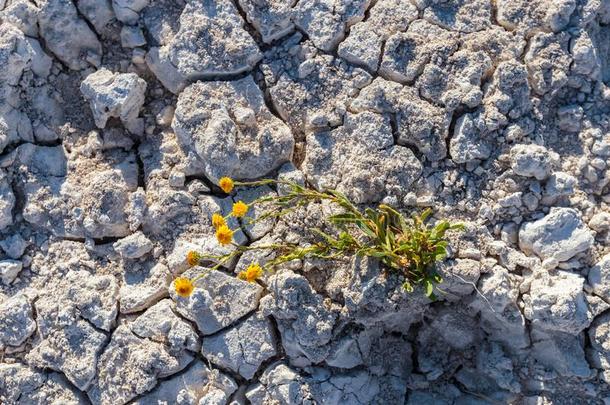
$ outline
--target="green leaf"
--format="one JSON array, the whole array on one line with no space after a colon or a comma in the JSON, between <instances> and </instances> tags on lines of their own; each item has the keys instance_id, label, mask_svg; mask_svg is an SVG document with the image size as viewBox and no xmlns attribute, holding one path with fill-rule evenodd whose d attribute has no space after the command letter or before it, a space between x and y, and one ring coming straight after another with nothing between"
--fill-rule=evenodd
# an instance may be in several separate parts
<instances>
[{"instance_id":1,"label":"green leaf","mask_svg":"<svg viewBox=\"0 0 610 405\"><path fill-rule=\"evenodd\" d=\"M433 295L434 287L433 283L428 279L424 279L423 283L424 285L426 297L427 295L429 298Z\"/></svg>"},{"instance_id":2,"label":"green leaf","mask_svg":"<svg viewBox=\"0 0 610 405\"><path fill-rule=\"evenodd\" d=\"M403 286L403 289L408 292L411 293L414 291L413 287L409 281L405 281L402 286Z\"/></svg>"}]
</instances>

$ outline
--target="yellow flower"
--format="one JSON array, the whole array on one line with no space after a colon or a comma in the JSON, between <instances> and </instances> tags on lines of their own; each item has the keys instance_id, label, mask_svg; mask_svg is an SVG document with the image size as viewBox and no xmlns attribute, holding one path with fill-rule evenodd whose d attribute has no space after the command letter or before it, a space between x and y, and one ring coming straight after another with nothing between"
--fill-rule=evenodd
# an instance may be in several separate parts
<instances>
[{"instance_id":1,"label":"yellow flower","mask_svg":"<svg viewBox=\"0 0 610 405\"><path fill-rule=\"evenodd\" d=\"M232 212L232 215L237 218L240 218L245 216L248 211L249 206L242 201L239 201L233 204Z\"/></svg>"},{"instance_id":2,"label":"yellow flower","mask_svg":"<svg viewBox=\"0 0 610 405\"><path fill-rule=\"evenodd\" d=\"M213 224L214 228L218 228L222 226L226 226L226 222L224 218L221 214L217 213L214 213L212 217L212 226Z\"/></svg>"},{"instance_id":3,"label":"yellow flower","mask_svg":"<svg viewBox=\"0 0 610 405\"><path fill-rule=\"evenodd\" d=\"M194 251L189 251L187 254L186 260L189 266L194 266L198 265L200 260L201 260L201 255L198 253Z\"/></svg>"},{"instance_id":4,"label":"yellow flower","mask_svg":"<svg viewBox=\"0 0 610 405\"><path fill-rule=\"evenodd\" d=\"M234 187L234 183L232 179L228 177L222 177L219 181L219 185L222 190L226 193L230 193L233 189Z\"/></svg>"},{"instance_id":5,"label":"yellow flower","mask_svg":"<svg viewBox=\"0 0 610 405\"><path fill-rule=\"evenodd\" d=\"M232 241L233 236L233 232L227 225L223 225L216 229L216 237L218 241L221 245L227 245L231 243Z\"/></svg>"},{"instance_id":6,"label":"yellow flower","mask_svg":"<svg viewBox=\"0 0 610 405\"><path fill-rule=\"evenodd\" d=\"M251 263L245 271L241 271L238 275L238 278L245 281L250 282L250 283L261 277L263 273L263 270L260 265L256 263Z\"/></svg>"},{"instance_id":7,"label":"yellow flower","mask_svg":"<svg viewBox=\"0 0 610 405\"><path fill-rule=\"evenodd\" d=\"M176 292L179 296L187 298L191 295L194 289L194 286L191 280L187 278L183 277L180 277L176 279L174 283Z\"/></svg>"}]
</instances>

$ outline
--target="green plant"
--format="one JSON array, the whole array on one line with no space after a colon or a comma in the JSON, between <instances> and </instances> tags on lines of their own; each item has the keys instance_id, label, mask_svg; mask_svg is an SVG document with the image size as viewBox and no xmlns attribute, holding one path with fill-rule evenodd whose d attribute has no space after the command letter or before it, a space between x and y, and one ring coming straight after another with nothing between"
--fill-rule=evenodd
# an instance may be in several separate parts
<instances>
[{"instance_id":1,"label":"green plant","mask_svg":"<svg viewBox=\"0 0 610 405\"><path fill-rule=\"evenodd\" d=\"M366 208L362 210L351 202L345 195L335 190L318 191L293 182L270 180L243 183L235 182L237 186L258 186L266 184L276 184L284 190L282 194L260 198L247 206L251 207L264 204L265 210L255 219L243 218L251 224L271 217L279 218L310 202L326 200L339 207L341 212L325 218L331 226L332 232L325 232L317 228L311 230L318 239L307 246L284 243L254 246L241 246L234 244L235 250L225 255L211 256L189 251L189 263L193 265L204 259L216 261L214 268L221 266L247 250L273 250L277 255L263 265L262 270L271 271L283 263L308 257L332 260L349 255L376 257L387 270L400 272L404 277L403 288L411 293L416 285L422 285L427 296L434 300L434 285L443 281L436 271L436 263L446 257L447 251L446 231L463 229L463 225L451 223L445 220L438 221L432 227L427 224L432 212L429 208L420 213L407 217L388 205L382 204L375 208ZM217 236L220 243L226 244L226 234L219 235L219 229L226 233L226 221L221 221L217 213ZM240 278L253 282L261 272L253 276L244 272ZM245 215L242 202L238 202L241 216Z\"/></svg>"}]
</instances>

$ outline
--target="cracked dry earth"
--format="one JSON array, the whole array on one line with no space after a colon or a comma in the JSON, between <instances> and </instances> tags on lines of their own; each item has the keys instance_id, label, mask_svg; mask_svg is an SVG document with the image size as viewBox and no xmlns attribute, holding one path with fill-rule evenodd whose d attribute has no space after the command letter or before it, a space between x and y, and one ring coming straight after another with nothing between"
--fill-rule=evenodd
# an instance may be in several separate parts
<instances>
[{"instance_id":1,"label":"cracked dry earth","mask_svg":"<svg viewBox=\"0 0 610 405\"><path fill-rule=\"evenodd\" d=\"M610 404L610 45L610 0L0 0L0 404L411 404ZM296 262L252 285L234 276L252 261L269 260L252 252L202 280L188 300L175 295L171 282L178 274L197 275L201 268L186 268L185 253L191 249L222 254L212 233L211 214L229 211L232 203L283 191L265 186L224 195L216 184L222 175L237 179L280 178L341 190L362 206L384 202L405 211L433 207L435 217L465 222L467 231L453 236L436 302L429 302L421 292L404 293L399 278L366 259ZM314 202L284 219L260 221L254 227L232 222L239 245L286 241L306 244L312 237L309 231L331 207Z\"/></svg>"}]
</instances>

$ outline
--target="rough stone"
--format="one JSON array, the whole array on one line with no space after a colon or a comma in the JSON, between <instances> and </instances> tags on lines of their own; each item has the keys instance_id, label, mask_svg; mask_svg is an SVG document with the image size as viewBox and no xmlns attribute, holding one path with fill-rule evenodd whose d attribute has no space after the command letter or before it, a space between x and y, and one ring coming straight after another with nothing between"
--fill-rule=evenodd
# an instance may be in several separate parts
<instances>
[{"instance_id":1,"label":"rough stone","mask_svg":"<svg viewBox=\"0 0 610 405\"><path fill-rule=\"evenodd\" d=\"M269 281L269 289L271 293L261 300L261 307L263 315L270 315L276 319L285 351L293 363L305 365L322 361L330 353L327 345L330 341L337 314L331 311L324 305L322 297L313 290L305 278L290 271L283 271L272 277Z\"/></svg>"},{"instance_id":2,"label":"rough stone","mask_svg":"<svg viewBox=\"0 0 610 405\"><path fill-rule=\"evenodd\" d=\"M402 145L414 146L431 161L442 160L446 155L447 151L445 139L448 135L449 126L451 119L451 112L442 110L420 97L416 89L379 78L376 78L372 84L363 89L351 103L350 108L356 112L370 111L380 114L396 114L396 120L397 144Z\"/></svg>"},{"instance_id":3,"label":"rough stone","mask_svg":"<svg viewBox=\"0 0 610 405\"><path fill-rule=\"evenodd\" d=\"M365 12L370 4L370 0L314 0L306 2L298 2L293 12L293 20L297 26L305 32L316 46L320 49L328 52L333 51L336 47L344 38L346 29L363 19Z\"/></svg>"},{"instance_id":4,"label":"rough stone","mask_svg":"<svg viewBox=\"0 0 610 405\"><path fill-rule=\"evenodd\" d=\"M213 336L204 338L202 344L202 355L213 363L237 373L250 381L262 363L277 354L271 324L261 313L256 313L241 323L225 330Z\"/></svg>"},{"instance_id":5,"label":"rough stone","mask_svg":"<svg viewBox=\"0 0 610 405\"><path fill-rule=\"evenodd\" d=\"M363 66L371 71L377 71L379 65L384 44L388 37L397 32L403 32L407 30L409 24L416 19L418 15L417 9L409 0L379 0L368 11L369 17L365 20L354 25L350 29L348 37L338 46L338 55L352 63Z\"/></svg>"},{"instance_id":6,"label":"rough stone","mask_svg":"<svg viewBox=\"0 0 610 405\"><path fill-rule=\"evenodd\" d=\"M238 388L237 384L229 377L216 370L209 369L202 361L196 360L185 372L175 377L162 381L155 389L130 403L134 405L145 405L159 403L179 403L183 402L196 404L221 404L228 403L229 398Z\"/></svg>"},{"instance_id":7,"label":"rough stone","mask_svg":"<svg viewBox=\"0 0 610 405\"><path fill-rule=\"evenodd\" d=\"M204 277L195 282L195 289L192 295L186 299L175 294L174 283L170 287L170 296L175 301L178 313L197 324L199 330L204 336L212 334L235 323L242 317L256 309L262 292L262 287L254 283L249 283L227 275L221 272L199 267L195 267L184 274L188 277L192 278L206 271Z\"/></svg>"},{"instance_id":8,"label":"rough stone","mask_svg":"<svg viewBox=\"0 0 610 405\"><path fill-rule=\"evenodd\" d=\"M101 69L96 72L88 76L82 83L80 88L84 98L90 102L91 108L98 128L105 128L107 121L110 117L117 117L133 132L136 125L136 121L145 99L145 94L147 86L146 82L133 73L114 73L106 69Z\"/></svg>"},{"instance_id":9,"label":"rough stone","mask_svg":"<svg viewBox=\"0 0 610 405\"><path fill-rule=\"evenodd\" d=\"M244 11L247 19L255 28L261 36L263 41L269 44L294 31L294 25L291 18L292 14L292 7L296 4L297 0L268 0L264 1L248 0L239 0L239 4Z\"/></svg>"},{"instance_id":10,"label":"rough stone","mask_svg":"<svg viewBox=\"0 0 610 405\"><path fill-rule=\"evenodd\" d=\"M533 177L539 180L545 180L551 173L554 167L558 162L560 156L540 145L516 145L510 150L511 167L516 174L526 177Z\"/></svg>"},{"instance_id":11,"label":"rough stone","mask_svg":"<svg viewBox=\"0 0 610 405\"><path fill-rule=\"evenodd\" d=\"M14 346L19 346L35 332L36 328L36 324L33 318L32 306L27 296L23 294L18 294L4 301L0 305L0 343L3 347L7 345Z\"/></svg>"},{"instance_id":12,"label":"rough stone","mask_svg":"<svg viewBox=\"0 0 610 405\"><path fill-rule=\"evenodd\" d=\"M114 330L110 342L104 349L97 362L97 377L87 393L92 403L98 405L125 404L135 397L153 389L157 383L158 379L174 374L185 368L193 359L192 355L182 351L177 357L169 353L165 345L148 339L143 339L135 335L128 325L122 325Z\"/></svg>"},{"instance_id":13,"label":"rough stone","mask_svg":"<svg viewBox=\"0 0 610 405\"><path fill-rule=\"evenodd\" d=\"M610 318L610 314L606 313L596 318L588 331L589 339L591 343L591 347L588 352L589 355L592 361L592 366L600 370L602 379L607 382L610 381Z\"/></svg>"},{"instance_id":14,"label":"rough stone","mask_svg":"<svg viewBox=\"0 0 610 405\"><path fill-rule=\"evenodd\" d=\"M3 229L13 224L13 216L12 212L15 205L16 199L13 191L10 185L5 177L0 180L0 229Z\"/></svg>"},{"instance_id":15,"label":"rough stone","mask_svg":"<svg viewBox=\"0 0 610 405\"><path fill-rule=\"evenodd\" d=\"M38 36L38 30L37 21L39 10L40 9L33 4L25 0L12 0L2 9L0 6L0 15L3 21L9 22L21 30L25 34L32 37Z\"/></svg>"},{"instance_id":16,"label":"rough stone","mask_svg":"<svg viewBox=\"0 0 610 405\"><path fill-rule=\"evenodd\" d=\"M64 148L60 146L54 147L36 146L32 144L24 144L17 148L18 166L25 178L25 206L23 212L24 219L34 225L48 230L59 237L78 238L90 237L101 239L107 237L123 237L131 234L129 212L134 209L132 197L138 186L138 168L134 154L116 151L112 161L87 159L70 160L71 170L67 172L68 160Z\"/></svg>"},{"instance_id":17,"label":"rough stone","mask_svg":"<svg viewBox=\"0 0 610 405\"><path fill-rule=\"evenodd\" d=\"M171 274L167 266L160 264L156 264L150 268L126 269L124 275L124 279L119 292L120 308L120 313L131 313L141 311L151 306L164 297L168 295L167 289L171 281Z\"/></svg>"},{"instance_id":18,"label":"rough stone","mask_svg":"<svg viewBox=\"0 0 610 405\"><path fill-rule=\"evenodd\" d=\"M508 30L519 30L523 31L527 34L531 34L536 31L550 29L556 32L564 28L568 24L570 16L576 7L576 1L572 0L562 0L550 2L546 0L527 1L525 0L512 1L508 0L499 0L497 4L497 22Z\"/></svg>"},{"instance_id":19,"label":"rough stone","mask_svg":"<svg viewBox=\"0 0 610 405\"><path fill-rule=\"evenodd\" d=\"M149 0L112 0L112 7L117 19L122 22L126 24L135 24L137 21L139 16L139 12L143 10L149 3Z\"/></svg>"},{"instance_id":20,"label":"rough stone","mask_svg":"<svg viewBox=\"0 0 610 405\"><path fill-rule=\"evenodd\" d=\"M87 19L94 27L96 32L100 34L104 33L108 24L115 18L115 14L113 10L111 0L79 0L77 3L77 8Z\"/></svg>"},{"instance_id":21,"label":"rough stone","mask_svg":"<svg viewBox=\"0 0 610 405\"><path fill-rule=\"evenodd\" d=\"M25 250L29 244L21 235L17 233L12 235L5 239L0 242L0 246L8 256L12 259L19 259L23 254Z\"/></svg>"},{"instance_id":22,"label":"rough stone","mask_svg":"<svg viewBox=\"0 0 610 405\"><path fill-rule=\"evenodd\" d=\"M492 4L484 0L469 1L471 0L461 0L449 2L439 2L432 0L422 0L417 2L420 9L423 9L423 18L431 23L436 24L448 30L469 33L483 30L491 25L492 9Z\"/></svg>"},{"instance_id":23,"label":"rough stone","mask_svg":"<svg viewBox=\"0 0 610 405\"><path fill-rule=\"evenodd\" d=\"M574 208L561 208L557 207L552 209L548 215L538 221L525 223L521 228L519 232L519 245L522 250L528 254L533 253L537 255L543 260L551 258L560 262L569 260L578 253L586 251L593 246L594 239L592 233L582 221L580 214Z\"/></svg>"},{"instance_id":24,"label":"rough stone","mask_svg":"<svg viewBox=\"0 0 610 405\"><path fill-rule=\"evenodd\" d=\"M133 322L130 326L132 332L137 336L161 343L165 344L169 353L176 356L180 355L186 350L193 352L197 352L200 347L197 334L191 325L176 315L173 311L172 301L168 299L164 299L148 309Z\"/></svg>"},{"instance_id":25,"label":"rough stone","mask_svg":"<svg viewBox=\"0 0 610 405\"><path fill-rule=\"evenodd\" d=\"M492 151L492 147L489 141L477 126L478 117L469 114L465 114L456 121L453 138L451 137L449 150L452 160L458 163L467 163L473 161L477 161L484 160L490 157Z\"/></svg>"},{"instance_id":26,"label":"rough stone","mask_svg":"<svg viewBox=\"0 0 610 405\"><path fill-rule=\"evenodd\" d=\"M53 372L49 373L41 372L27 366L18 363L10 364L2 363L0 366L0 402L7 404L17 404L40 405L52 404L73 405L84 405L88 403L81 392L76 389L69 383L65 379L61 374Z\"/></svg>"},{"instance_id":27,"label":"rough stone","mask_svg":"<svg viewBox=\"0 0 610 405\"><path fill-rule=\"evenodd\" d=\"M402 196L421 174L421 165L410 149L400 146L395 146L389 117L370 112L363 112L358 114L346 114L344 126L329 132L310 133L307 137L306 155L303 164L303 172L314 187L321 189L336 189L344 193L356 203L366 203L382 199L385 194Z\"/></svg>"},{"instance_id":28,"label":"rough stone","mask_svg":"<svg viewBox=\"0 0 610 405\"><path fill-rule=\"evenodd\" d=\"M251 179L263 176L291 158L294 140L288 127L271 113L265 104L262 93L250 76L237 81L197 83L190 86L180 94L172 126L176 132L180 140L194 152L204 165L206 176L215 183L223 176L239 179Z\"/></svg>"},{"instance_id":29,"label":"rough stone","mask_svg":"<svg viewBox=\"0 0 610 405\"><path fill-rule=\"evenodd\" d=\"M577 335L591 323L592 318L583 289L585 279L579 275L559 270L553 277L542 275L533 279L528 293L523 296L524 308L524 314L535 327L547 330L561 332L573 335Z\"/></svg>"},{"instance_id":30,"label":"rough stone","mask_svg":"<svg viewBox=\"0 0 610 405\"><path fill-rule=\"evenodd\" d=\"M73 3L68 0L36 0L36 4L40 9L38 16L39 32L49 50L72 70L80 70L85 69L92 65L98 67L101 63L102 47L97 37L84 20L79 17L77 10Z\"/></svg>"},{"instance_id":31,"label":"rough stone","mask_svg":"<svg viewBox=\"0 0 610 405\"><path fill-rule=\"evenodd\" d=\"M35 304L37 316L38 332L40 340L26 356L28 363L37 367L49 368L62 372L78 389L85 390L90 386L96 375L96 364L100 353L107 341L107 336L95 328L87 321L79 316L79 312L74 305L68 305L54 297L48 296L37 300Z\"/></svg>"},{"instance_id":32,"label":"rough stone","mask_svg":"<svg viewBox=\"0 0 610 405\"><path fill-rule=\"evenodd\" d=\"M610 301L610 253L601 258L594 266L589 269L588 276L588 281L592 288L594 293L598 295L606 301Z\"/></svg>"},{"instance_id":33,"label":"rough stone","mask_svg":"<svg viewBox=\"0 0 610 405\"><path fill-rule=\"evenodd\" d=\"M315 129L326 129L338 126L342 123L349 101L358 91L370 83L371 77L367 72L360 68L355 68L347 65L339 59L328 56L316 55L316 49L308 42L298 45L299 34L295 35L287 40L286 48L281 48L273 53L267 53L261 67L264 73L272 103L282 119L289 124L295 133L303 133ZM292 48L288 48L293 42L297 42ZM297 49L296 53L289 49Z\"/></svg>"},{"instance_id":34,"label":"rough stone","mask_svg":"<svg viewBox=\"0 0 610 405\"><path fill-rule=\"evenodd\" d=\"M191 81L240 74L253 68L261 59L262 55L253 39L243 27L244 23L233 3L228 0L223 0L209 3L188 2L179 19L179 28L165 46L155 50L153 58L148 61L157 68L152 69L163 84L169 84L168 88L176 93L182 86L179 82ZM170 77L178 73L178 78Z\"/></svg>"},{"instance_id":35,"label":"rough stone","mask_svg":"<svg viewBox=\"0 0 610 405\"><path fill-rule=\"evenodd\" d=\"M153 249L153 243L141 232L137 232L119 240L113 244L113 248L125 259L138 259L145 255Z\"/></svg>"},{"instance_id":36,"label":"rough stone","mask_svg":"<svg viewBox=\"0 0 610 405\"><path fill-rule=\"evenodd\" d=\"M584 336L563 333L555 331L551 332L534 328L531 333L532 337L532 356L539 362L563 376L568 377L573 377L588 378L592 375L592 371L585 357L584 344Z\"/></svg>"},{"instance_id":37,"label":"rough stone","mask_svg":"<svg viewBox=\"0 0 610 405\"><path fill-rule=\"evenodd\" d=\"M23 267L22 262L18 260L12 260L9 259L0 261L0 278L5 285L11 284L17 277L21 271Z\"/></svg>"}]
</instances>

